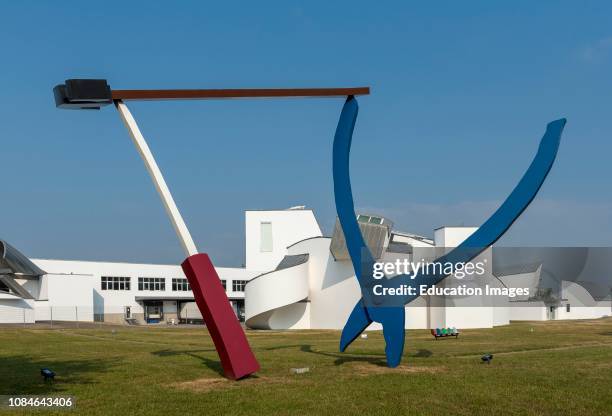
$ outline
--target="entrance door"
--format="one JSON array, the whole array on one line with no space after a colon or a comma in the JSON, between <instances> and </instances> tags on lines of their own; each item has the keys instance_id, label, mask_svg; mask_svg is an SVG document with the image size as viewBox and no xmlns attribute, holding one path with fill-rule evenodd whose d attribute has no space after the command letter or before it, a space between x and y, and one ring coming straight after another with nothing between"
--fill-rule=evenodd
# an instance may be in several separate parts
<instances>
[{"instance_id":1,"label":"entrance door","mask_svg":"<svg viewBox=\"0 0 612 416\"><path fill-rule=\"evenodd\" d=\"M233 299L235 300L230 300L231 305L237 318L240 322L244 322L245 318L245 310L244 299Z\"/></svg>"},{"instance_id":2,"label":"entrance door","mask_svg":"<svg viewBox=\"0 0 612 416\"><path fill-rule=\"evenodd\" d=\"M163 301L145 301L144 306L145 319L147 323L160 323L163 319Z\"/></svg>"},{"instance_id":3,"label":"entrance door","mask_svg":"<svg viewBox=\"0 0 612 416\"><path fill-rule=\"evenodd\" d=\"M556 318L556 306L549 306L548 309L548 314L547 319L550 320L555 320Z\"/></svg>"}]
</instances>

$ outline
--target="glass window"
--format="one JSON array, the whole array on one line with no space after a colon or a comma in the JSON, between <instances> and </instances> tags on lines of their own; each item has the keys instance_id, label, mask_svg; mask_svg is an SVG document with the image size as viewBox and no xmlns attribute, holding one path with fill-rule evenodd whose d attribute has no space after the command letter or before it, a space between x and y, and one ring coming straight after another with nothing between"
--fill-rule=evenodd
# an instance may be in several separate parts
<instances>
[{"instance_id":1,"label":"glass window","mask_svg":"<svg viewBox=\"0 0 612 416\"><path fill-rule=\"evenodd\" d=\"M226 280L221 280L221 283L224 290L227 290L226 284Z\"/></svg>"},{"instance_id":2,"label":"glass window","mask_svg":"<svg viewBox=\"0 0 612 416\"><path fill-rule=\"evenodd\" d=\"M382 219L378 217L370 217L370 223L379 224L383 223L382 222Z\"/></svg>"},{"instance_id":3,"label":"glass window","mask_svg":"<svg viewBox=\"0 0 612 416\"><path fill-rule=\"evenodd\" d=\"M130 277L101 276L101 290L130 290Z\"/></svg>"},{"instance_id":4,"label":"glass window","mask_svg":"<svg viewBox=\"0 0 612 416\"><path fill-rule=\"evenodd\" d=\"M244 292L247 281L243 280L233 280L232 283L232 291L235 292Z\"/></svg>"},{"instance_id":5,"label":"glass window","mask_svg":"<svg viewBox=\"0 0 612 416\"><path fill-rule=\"evenodd\" d=\"M569 313L570 313L570 304L568 304L570 303L566 304L566 312Z\"/></svg>"},{"instance_id":6,"label":"glass window","mask_svg":"<svg viewBox=\"0 0 612 416\"><path fill-rule=\"evenodd\" d=\"M172 281L172 291L191 291L191 289L187 279L179 278L173 278Z\"/></svg>"},{"instance_id":7,"label":"glass window","mask_svg":"<svg viewBox=\"0 0 612 416\"><path fill-rule=\"evenodd\" d=\"M165 291L165 278L158 278L138 277L138 286L139 290L150 291Z\"/></svg>"},{"instance_id":8,"label":"glass window","mask_svg":"<svg viewBox=\"0 0 612 416\"><path fill-rule=\"evenodd\" d=\"M273 251L272 228L272 222L260 222L260 252L269 252Z\"/></svg>"},{"instance_id":9,"label":"glass window","mask_svg":"<svg viewBox=\"0 0 612 416\"><path fill-rule=\"evenodd\" d=\"M369 222L370 218L369 216L363 215L358 215L358 219L357 217L358 222L362 222L365 223Z\"/></svg>"}]
</instances>

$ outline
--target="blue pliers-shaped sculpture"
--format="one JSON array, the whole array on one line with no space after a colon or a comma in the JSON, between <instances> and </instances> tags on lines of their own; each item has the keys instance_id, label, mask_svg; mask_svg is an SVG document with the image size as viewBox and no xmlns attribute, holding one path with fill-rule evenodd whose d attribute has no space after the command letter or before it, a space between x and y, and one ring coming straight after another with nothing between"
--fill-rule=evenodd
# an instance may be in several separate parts
<instances>
[{"instance_id":1,"label":"blue pliers-shaped sculpture","mask_svg":"<svg viewBox=\"0 0 612 416\"><path fill-rule=\"evenodd\" d=\"M358 105L354 96L349 96L346 101L342 110L335 135L333 149L333 169L334 191L337 214L344 234L347 247L362 293L362 297L352 311L342 332L339 351L343 351L373 322L381 323L386 344L385 350L388 367L396 367L400 362L404 347L405 306L419 295L385 296L377 296L372 289L375 284L388 288L400 288L406 285L418 288L422 285L433 286L448 276L443 274L418 274L414 276L400 275L389 279L375 280L372 273L375 260L365 243L356 218L349 174L349 157L353 132L358 112ZM566 120L561 118L548 124L546 131L540 143L537 154L521 180L504 202L490 218L459 246L434 261L455 264L469 262L501 237L534 199L553 165L559 147L560 139Z\"/></svg>"}]
</instances>

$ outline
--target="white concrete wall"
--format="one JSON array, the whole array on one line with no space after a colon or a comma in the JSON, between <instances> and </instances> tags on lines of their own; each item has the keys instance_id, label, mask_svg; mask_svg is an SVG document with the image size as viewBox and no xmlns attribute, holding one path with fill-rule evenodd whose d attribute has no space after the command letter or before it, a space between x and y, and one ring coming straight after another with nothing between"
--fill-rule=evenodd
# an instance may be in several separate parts
<instances>
[{"instance_id":1,"label":"white concrete wall","mask_svg":"<svg viewBox=\"0 0 612 416\"><path fill-rule=\"evenodd\" d=\"M446 226L438 228L434 232L434 242L436 247L456 247L459 245L467 238L476 231L478 227L455 227Z\"/></svg>"},{"instance_id":2,"label":"white concrete wall","mask_svg":"<svg viewBox=\"0 0 612 416\"><path fill-rule=\"evenodd\" d=\"M429 312L426 299L422 297L419 297L405 307L405 329L421 329L429 327Z\"/></svg>"},{"instance_id":3,"label":"white concrete wall","mask_svg":"<svg viewBox=\"0 0 612 416\"><path fill-rule=\"evenodd\" d=\"M595 319L607 316L611 316L610 307L602 307L592 306L588 307L576 306L570 306L570 313L566 312L566 307L564 302L557 310L557 319L563 320L568 319Z\"/></svg>"},{"instance_id":4,"label":"white concrete wall","mask_svg":"<svg viewBox=\"0 0 612 416\"><path fill-rule=\"evenodd\" d=\"M493 312L491 307L474 306L472 307L455 307L447 309L446 321L444 327L455 327L459 329L472 328L489 328L493 327Z\"/></svg>"},{"instance_id":5,"label":"white concrete wall","mask_svg":"<svg viewBox=\"0 0 612 416\"><path fill-rule=\"evenodd\" d=\"M85 321L90 322L94 320L94 289L95 283L93 275L65 275L47 274L46 276L48 291L48 301L43 303L39 302L36 303L37 313L37 319L41 319L44 309L48 310L49 318L44 320L50 320L52 315L52 320L67 321Z\"/></svg>"},{"instance_id":6,"label":"white concrete wall","mask_svg":"<svg viewBox=\"0 0 612 416\"><path fill-rule=\"evenodd\" d=\"M0 323L9 323L20 324L33 323L35 319L34 301L22 299L8 294L0 293Z\"/></svg>"},{"instance_id":7,"label":"white concrete wall","mask_svg":"<svg viewBox=\"0 0 612 416\"><path fill-rule=\"evenodd\" d=\"M606 316L612 316L612 302L609 300L606 300L602 301L598 301L594 307L595 310L597 314L603 317Z\"/></svg>"},{"instance_id":8,"label":"white concrete wall","mask_svg":"<svg viewBox=\"0 0 612 416\"><path fill-rule=\"evenodd\" d=\"M611 315L611 310L610 302L596 302L587 290L578 283L562 281L562 300L557 310L557 319L594 319ZM567 311L567 305L569 305L570 312Z\"/></svg>"},{"instance_id":9,"label":"white concrete wall","mask_svg":"<svg viewBox=\"0 0 612 416\"><path fill-rule=\"evenodd\" d=\"M288 248L289 255L309 253L308 272L310 308L310 324L312 329L338 329L343 328L350 313L361 296L361 292L350 261L335 261L330 251L331 239L322 237L305 240Z\"/></svg>"},{"instance_id":10,"label":"white concrete wall","mask_svg":"<svg viewBox=\"0 0 612 416\"><path fill-rule=\"evenodd\" d=\"M270 329L311 329L310 316L310 303L306 301L302 301L282 307L273 311L268 318L268 324Z\"/></svg>"},{"instance_id":11,"label":"white concrete wall","mask_svg":"<svg viewBox=\"0 0 612 416\"><path fill-rule=\"evenodd\" d=\"M312 210L304 209L301 210L245 211L245 231L246 269L264 272L273 270L287 253L287 246L307 238L323 236ZM272 251L262 252L260 247L261 237L261 225L264 221L272 224Z\"/></svg>"},{"instance_id":12,"label":"white concrete wall","mask_svg":"<svg viewBox=\"0 0 612 416\"><path fill-rule=\"evenodd\" d=\"M509 313L509 317L511 321L542 321L547 320L547 307L541 302L533 301L535 302L515 302L517 303L510 302L511 304L510 308L508 309Z\"/></svg>"}]
</instances>

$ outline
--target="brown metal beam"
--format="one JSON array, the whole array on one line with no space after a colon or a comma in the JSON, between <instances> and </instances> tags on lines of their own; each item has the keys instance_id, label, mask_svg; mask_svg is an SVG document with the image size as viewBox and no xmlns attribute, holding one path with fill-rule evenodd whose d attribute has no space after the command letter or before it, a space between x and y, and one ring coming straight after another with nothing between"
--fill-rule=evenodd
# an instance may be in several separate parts
<instances>
[{"instance_id":1,"label":"brown metal beam","mask_svg":"<svg viewBox=\"0 0 612 416\"><path fill-rule=\"evenodd\" d=\"M369 87L358 87L354 88L304 88L282 89L189 89L157 90L112 90L112 96L113 100L173 100L206 99L245 98L271 98L294 97L340 97L362 95L369 95L370 91Z\"/></svg>"}]
</instances>

